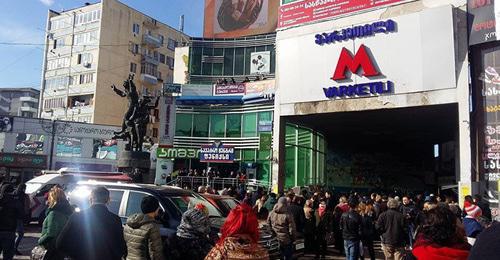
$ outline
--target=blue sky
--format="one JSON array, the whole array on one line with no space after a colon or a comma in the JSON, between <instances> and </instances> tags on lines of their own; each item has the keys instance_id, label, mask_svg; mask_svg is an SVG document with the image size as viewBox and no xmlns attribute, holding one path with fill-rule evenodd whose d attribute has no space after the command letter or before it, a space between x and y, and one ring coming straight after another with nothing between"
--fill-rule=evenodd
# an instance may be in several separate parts
<instances>
[{"instance_id":1,"label":"blue sky","mask_svg":"<svg viewBox=\"0 0 500 260\"><path fill-rule=\"evenodd\" d=\"M48 8L57 11L83 6L85 2L99 2L95 0L1 0L0 5L2 12L0 19L0 43L41 43L41 45L29 46L17 46L0 44L0 87L32 87L39 88L43 58L44 29L46 22ZM185 15L185 32L191 36L202 36L204 0L119 0L122 2L177 29L181 13Z\"/></svg>"}]
</instances>

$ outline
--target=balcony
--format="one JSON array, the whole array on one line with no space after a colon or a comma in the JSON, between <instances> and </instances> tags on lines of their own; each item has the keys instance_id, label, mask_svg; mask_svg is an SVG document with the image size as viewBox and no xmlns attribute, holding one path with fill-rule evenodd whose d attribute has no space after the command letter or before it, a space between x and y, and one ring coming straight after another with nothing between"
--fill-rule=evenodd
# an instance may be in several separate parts
<instances>
[{"instance_id":1,"label":"balcony","mask_svg":"<svg viewBox=\"0 0 500 260\"><path fill-rule=\"evenodd\" d=\"M159 37L151 36L153 35L144 34L142 43L152 48L158 48L162 46L162 45L161 41Z\"/></svg>"},{"instance_id":2,"label":"balcony","mask_svg":"<svg viewBox=\"0 0 500 260\"><path fill-rule=\"evenodd\" d=\"M143 73L141 75L141 79L143 82L144 83L152 85L154 85L158 84L158 78L156 76Z\"/></svg>"},{"instance_id":3,"label":"balcony","mask_svg":"<svg viewBox=\"0 0 500 260\"><path fill-rule=\"evenodd\" d=\"M159 63L158 59L152 56L148 55L143 55L142 60L143 63L148 63L153 64L157 66L159 65Z\"/></svg>"},{"instance_id":4,"label":"balcony","mask_svg":"<svg viewBox=\"0 0 500 260\"><path fill-rule=\"evenodd\" d=\"M27 96L23 97L20 97L20 101L23 102L39 103L37 102L40 101L36 98L31 97Z\"/></svg>"}]
</instances>

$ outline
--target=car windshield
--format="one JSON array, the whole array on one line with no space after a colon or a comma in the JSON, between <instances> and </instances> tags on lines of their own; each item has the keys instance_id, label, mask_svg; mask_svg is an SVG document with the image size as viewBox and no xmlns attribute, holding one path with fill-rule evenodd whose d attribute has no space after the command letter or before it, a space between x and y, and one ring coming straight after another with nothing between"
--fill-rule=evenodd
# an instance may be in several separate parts
<instances>
[{"instance_id":1,"label":"car windshield","mask_svg":"<svg viewBox=\"0 0 500 260\"><path fill-rule=\"evenodd\" d=\"M41 183L27 182L26 185L26 189L25 193L27 194L31 194L35 192L41 188L43 184Z\"/></svg>"},{"instance_id":2,"label":"car windshield","mask_svg":"<svg viewBox=\"0 0 500 260\"><path fill-rule=\"evenodd\" d=\"M204 199L200 197L190 196L169 196L169 197L176 205L180 210L183 213L189 209L200 203L201 203L207 207L209 214L210 217L223 217L219 211L210 203Z\"/></svg>"},{"instance_id":3,"label":"car windshield","mask_svg":"<svg viewBox=\"0 0 500 260\"><path fill-rule=\"evenodd\" d=\"M233 199L223 199L222 201L227 204L227 206L231 209L233 209L237 207L238 206L237 202Z\"/></svg>"}]
</instances>

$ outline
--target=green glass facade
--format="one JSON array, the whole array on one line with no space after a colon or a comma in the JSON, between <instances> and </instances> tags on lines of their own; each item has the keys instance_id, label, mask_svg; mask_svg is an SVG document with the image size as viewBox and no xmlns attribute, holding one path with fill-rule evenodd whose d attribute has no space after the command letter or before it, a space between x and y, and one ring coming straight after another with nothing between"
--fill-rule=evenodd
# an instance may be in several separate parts
<instances>
[{"instance_id":1,"label":"green glass facade","mask_svg":"<svg viewBox=\"0 0 500 260\"><path fill-rule=\"evenodd\" d=\"M262 121L268 122L273 120L273 111L260 111L258 112L224 113L206 113L176 112L176 137L204 137L211 139L218 137L223 143L225 138L255 138L259 137L258 124ZM257 163L257 180L270 181L272 165L271 162L271 150L260 150L256 148L235 149L235 159L240 162L242 168L249 163Z\"/></svg>"},{"instance_id":2,"label":"green glass facade","mask_svg":"<svg viewBox=\"0 0 500 260\"><path fill-rule=\"evenodd\" d=\"M320 184L324 182L326 144L323 135L310 129L292 124L286 124L285 143L285 188L289 188L297 186L305 186L311 184Z\"/></svg>"}]
</instances>

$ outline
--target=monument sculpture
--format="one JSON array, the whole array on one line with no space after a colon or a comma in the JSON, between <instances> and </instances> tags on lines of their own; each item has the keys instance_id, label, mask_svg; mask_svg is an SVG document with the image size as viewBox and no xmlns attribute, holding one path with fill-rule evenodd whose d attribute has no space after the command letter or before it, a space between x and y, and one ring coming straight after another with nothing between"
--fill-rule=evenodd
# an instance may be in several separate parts
<instances>
[{"instance_id":1,"label":"monument sculpture","mask_svg":"<svg viewBox=\"0 0 500 260\"><path fill-rule=\"evenodd\" d=\"M154 109L158 106L159 98L156 98L155 105L150 105L152 98L147 96L140 97L133 80L135 76L129 75L128 79L123 84L124 90L120 90L114 85L111 86L112 90L121 97L126 97L128 101L128 108L123 118L122 127L120 131L114 133L113 139L120 139L127 142L124 151L122 151L118 164L119 170L127 173L132 177L135 182L142 182L144 174L149 172L150 164L150 153L143 151L143 144L146 136L147 126L150 120L150 110Z\"/></svg>"}]
</instances>

